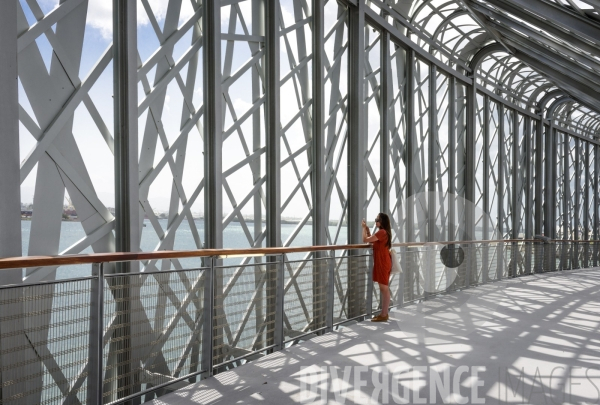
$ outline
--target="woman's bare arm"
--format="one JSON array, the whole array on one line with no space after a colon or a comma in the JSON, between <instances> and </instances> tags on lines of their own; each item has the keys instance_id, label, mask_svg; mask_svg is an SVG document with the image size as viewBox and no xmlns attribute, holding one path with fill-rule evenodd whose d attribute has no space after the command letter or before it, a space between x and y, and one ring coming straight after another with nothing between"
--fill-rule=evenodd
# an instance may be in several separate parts
<instances>
[{"instance_id":1,"label":"woman's bare arm","mask_svg":"<svg viewBox=\"0 0 600 405\"><path fill-rule=\"evenodd\" d=\"M363 219L362 228L362 232L363 242L366 243L371 243L377 241L378 239L375 235L371 236L370 231L364 220Z\"/></svg>"},{"instance_id":2,"label":"woman's bare arm","mask_svg":"<svg viewBox=\"0 0 600 405\"><path fill-rule=\"evenodd\" d=\"M374 243L372 242L378 241L378 239L375 235L365 238L363 235L363 241L366 243Z\"/></svg>"}]
</instances>

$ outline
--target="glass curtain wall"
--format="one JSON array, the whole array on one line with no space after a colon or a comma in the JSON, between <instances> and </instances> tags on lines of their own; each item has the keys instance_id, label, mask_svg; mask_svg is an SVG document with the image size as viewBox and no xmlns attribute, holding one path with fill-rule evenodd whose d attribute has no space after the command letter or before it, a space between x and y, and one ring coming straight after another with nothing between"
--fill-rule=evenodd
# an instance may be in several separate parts
<instances>
[{"instance_id":1,"label":"glass curtain wall","mask_svg":"<svg viewBox=\"0 0 600 405\"><path fill-rule=\"evenodd\" d=\"M536 209L539 207L541 211L538 216L540 220L539 226L536 223L536 229L540 229L540 234L548 236L550 235L550 229L546 229L546 220L549 215L550 204L546 200L546 192L547 182L550 175L545 169L547 166L547 160L551 158L551 154L547 154L547 147L546 126L542 123L536 121L536 125L542 127L537 131L541 136L541 140L536 144L541 146L538 156L541 156L541 165L537 165L542 167L541 171L536 170L535 174L536 178L536 181L540 182L540 193L535 193L536 203L538 198L541 202L536 204Z\"/></svg>"},{"instance_id":2,"label":"glass curtain wall","mask_svg":"<svg viewBox=\"0 0 600 405\"><path fill-rule=\"evenodd\" d=\"M327 244L345 244L347 240L347 200L348 192L347 188L348 178L347 153L348 145L348 49L348 8L334 0L326 0L324 14L324 47L323 62L325 71L324 96L324 112L325 164L324 182L326 191L324 207L325 211L324 216L329 222Z\"/></svg>"},{"instance_id":3,"label":"glass curtain wall","mask_svg":"<svg viewBox=\"0 0 600 405\"><path fill-rule=\"evenodd\" d=\"M138 18L148 23L139 23L137 28L139 57L141 66L138 71L138 89L139 167L140 221L141 229L140 250L145 251L182 249L189 250L202 248L204 233L204 201L203 116L203 38L201 28L201 7L181 3L172 5L167 9L149 6L140 9ZM165 260L160 264L149 262L145 267L149 269L171 269L171 260ZM181 266L175 259L174 266Z\"/></svg>"},{"instance_id":4,"label":"glass curtain wall","mask_svg":"<svg viewBox=\"0 0 600 405\"><path fill-rule=\"evenodd\" d=\"M281 230L282 246L306 246L312 244L312 203L313 199L311 186L312 162L311 148L312 132L312 78L313 63L312 38L313 32L310 22L312 12L308 3L297 0L281 0L279 4L281 9L280 28L280 58L279 62L281 113L280 151L281 167L281 211L282 223Z\"/></svg>"},{"instance_id":5,"label":"glass curtain wall","mask_svg":"<svg viewBox=\"0 0 600 405\"><path fill-rule=\"evenodd\" d=\"M482 87L470 105L471 79L452 69L458 65L439 49L428 52L405 40L394 30L386 32L387 23L396 24L400 14L386 7L395 3L365 2L363 88L365 189L359 193L368 222L385 206L389 206L395 242L532 237L536 230L549 234L542 221L550 214L558 236L583 239L598 233L597 192L587 188L597 173L596 146L572 131L580 130L583 110L571 102L559 107L557 144L546 150L546 130L536 139L539 118L515 94L505 101L504 79L520 89L526 83L509 72L516 59L497 51L483 58L472 79ZM114 208L112 65L112 9L97 0L90 0L61 16L52 30L19 40L19 90L21 159L21 188L24 202L40 207L30 221L22 221L23 255L46 255L114 251ZM143 251L201 249L204 245L205 95L203 2L140 2L137 18L137 95L140 247ZM313 205L318 197L323 204L327 244L346 244L347 238L348 181L348 141L349 53L349 2L324 0L321 66L315 67L313 3L302 0L279 0L277 33L280 110L279 147L280 192L281 246L313 245ZM222 126L222 200L223 247L257 247L266 246L267 185L266 138L266 29L264 0L234 0L219 3L217 37L221 58L218 88ZM322 176L324 195L314 196L313 73L322 68L323 80ZM62 2L22 1L18 3L19 32L28 32ZM467 144L469 107L475 110L473 184L467 184ZM417 26L430 27L435 19L425 12L429 5L408 10ZM467 212L464 197L474 195L474 235L466 234ZM550 207L543 201L548 181L559 186ZM93 14L101 5L111 18L100 29ZM146 262L147 269L179 267L178 261ZM37 273L41 279L67 276L55 269ZM388 173L382 173L381 152L387 150ZM382 83L387 83L386 100L382 99ZM439 39L449 34L448 28L442 28ZM551 86L537 93L538 101ZM544 163L551 157L550 173ZM76 216L79 221L61 221ZM47 97L51 105L41 104Z\"/></svg>"},{"instance_id":6,"label":"glass curtain wall","mask_svg":"<svg viewBox=\"0 0 600 405\"><path fill-rule=\"evenodd\" d=\"M388 50L390 65L388 71L390 75L388 82L390 88L390 104L388 108L389 134L386 139L389 144L389 179L390 217L394 242L404 242L406 238L406 202L407 190L406 149L407 127L407 108L408 98L407 75L407 53L405 49L391 41Z\"/></svg>"},{"instance_id":7,"label":"glass curtain wall","mask_svg":"<svg viewBox=\"0 0 600 405\"><path fill-rule=\"evenodd\" d=\"M513 193L514 191L512 179L514 170L514 162L513 149L515 134L514 121L513 117L514 111L504 107L502 116L503 126L501 148L502 179L501 194L502 196L501 203L502 210L500 219L502 226L501 230L503 239L511 239L513 234Z\"/></svg>"},{"instance_id":8,"label":"glass curtain wall","mask_svg":"<svg viewBox=\"0 0 600 405\"><path fill-rule=\"evenodd\" d=\"M579 191L576 186L577 178L577 142L576 138L570 136L565 133L565 153L566 157L565 162L565 198L565 222L563 226L566 231L565 235L565 239L576 239L577 227L576 221L577 217L577 203L576 201Z\"/></svg>"},{"instance_id":9,"label":"glass curtain wall","mask_svg":"<svg viewBox=\"0 0 600 405\"><path fill-rule=\"evenodd\" d=\"M586 240L592 240L596 239L594 232L596 220L597 220L596 215L597 211L595 207L599 203L595 198L594 188L596 187L597 181L595 145L590 143L586 142L586 151L588 160L586 165L587 175L587 183L590 187L585 187L587 195L587 203L586 207L587 215L587 222L585 225L585 233L584 235Z\"/></svg>"},{"instance_id":10,"label":"glass curtain wall","mask_svg":"<svg viewBox=\"0 0 600 405\"><path fill-rule=\"evenodd\" d=\"M441 241L451 240L452 236L449 233L449 211L450 199L455 197L451 194L450 187L452 182L450 179L451 174L450 169L450 155L453 149L450 139L450 117L451 113L450 78L445 74L437 72L435 88L436 108L436 129L433 141L433 153L435 169L435 176L432 180L435 184L434 193L429 196L436 199L434 207L435 211L431 217L435 222L434 234L432 240Z\"/></svg>"},{"instance_id":11,"label":"glass curtain wall","mask_svg":"<svg viewBox=\"0 0 600 405\"><path fill-rule=\"evenodd\" d=\"M481 240L489 240L489 232L490 224L489 213L486 212L486 189L488 180L486 170L486 164L489 157L486 143L487 139L487 125L488 119L485 114L489 111L486 105L487 100L481 93L477 93L475 102L476 114L475 143L475 184L474 195L475 201L473 201L475 219L474 217L475 232L474 239Z\"/></svg>"},{"instance_id":12,"label":"glass curtain wall","mask_svg":"<svg viewBox=\"0 0 600 405\"><path fill-rule=\"evenodd\" d=\"M586 211L586 198L587 190L583 186L587 180L586 169L587 142L580 139L576 139L577 156L576 157L577 162L576 167L576 188L577 196L576 200L577 206L576 217L576 232L575 239L580 240L587 240L586 231L585 233L587 220Z\"/></svg>"},{"instance_id":13,"label":"glass curtain wall","mask_svg":"<svg viewBox=\"0 0 600 405\"><path fill-rule=\"evenodd\" d=\"M525 157L525 161L529 165L528 174L528 183L526 187L527 197L527 206L525 213L526 221L528 225L526 231L526 238L530 238L536 235L536 220L538 212L537 207L537 199L542 197L536 193L538 182L543 181L541 174L537 172L537 165L539 157L537 138L537 122L529 118L529 130L528 134L529 140L529 150Z\"/></svg>"},{"instance_id":14,"label":"glass curtain wall","mask_svg":"<svg viewBox=\"0 0 600 405\"><path fill-rule=\"evenodd\" d=\"M528 155L528 145L529 139L526 127L526 120L523 115L515 112L516 116L515 128L516 132L515 137L515 149L514 151L515 157L513 177L514 175L513 184L515 185L514 208L515 212L513 217L515 221L513 234L518 238L524 238L526 229L526 208L527 201L526 197L527 177L527 170L530 159Z\"/></svg>"},{"instance_id":15,"label":"glass curtain wall","mask_svg":"<svg viewBox=\"0 0 600 405\"><path fill-rule=\"evenodd\" d=\"M262 230L262 220L264 209L264 202L261 197L264 193L266 180L264 162L266 150L264 124L264 29L260 24L262 12L261 3L257 1L234 1L220 7L221 19L220 28L222 67L222 82L220 89L222 100L223 131L222 136L223 175L222 179L223 239L223 247L257 247L264 246L264 236Z\"/></svg>"},{"instance_id":16,"label":"glass curtain wall","mask_svg":"<svg viewBox=\"0 0 600 405\"><path fill-rule=\"evenodd\" d=\"M501 238L502 214L501 207L502 209L501 197L502 189L500 188L501 180L500 176L501 172L501 149L503 146L501 142L502 138L500 130L500 120L501 108L499 104L490 100L489 103L489 113L487 133L487 142L488 156L486 169L488 174L487 200L487 204L486 208L491 218L492 226L488 235L490 241Z\"/></svg>"},{"instance_id":17,"label":"glass curtain wall","mask_svg":"<svg viewBox=\"0 0 600 405\"><path fill-rule=\"evenodd\" d=\"M568 176L568 166L565 166L565 162L568 159L565 152L566 151L565 144L567 141L565 134L561 132L556 131L554 138L556 151L555 154L555 165L556 169L555 182L555 189L556 193L555 204L555 235L556 239L566 239L568 234L568 229L564 227L567 221L567 214L565 213L566 201L570 198L566 193L566 187ZM558 197L563 195L563 199Z\"/></svg>"},{"instance_id":18,"label":"glass curtain wall","mask_svg":"<svg viewBox=\"0 0 600 405\"><path fill-rule=\"evenodd\" d=\"M454 221L454 232L451 240L472 240L475 235L470 235L466 227L467 222L466 217L467 204L471 204L466 201L466 190L467 186L466 182L467 156L467 90L465 84L454 80L454 90L452 99L455 104L453 128L454 132L454 140L453 144L455 149L453 152L455 157L454 160L454 214L452 218Z\"/></svg>"},{"instance_id":19,"label":"glass curtain wall","mask_svg":"<svg viewBox=\"0 0 600 405\"><path fill-rule=\"evenodd\" d=\"M112 8L101 0L92 0L78 3L67 13L53 12L59 1L24 1L17 1L18 63L18 91L21 211L30 212L21 223L22 255L34 256L102 252L114 250L114 168L113 107L112 20L99 29L93 23L99 21L93 11L102 8L111 16ZM68 270L59 268L29 269L26 274L31 282L48 279L69 277L75 271L89 272L89 267L79 267Z\"/></svg>"},{"instance_id":20,"label":"glass curtain wall","mask_svg":"<svg viewBox=\"0 0 600 405\"><path fill-rule=\"evenodd\" d=\"M428 216L428 199L429 161L428 148L430 132L430 93L429 86L431 85L430 68L429 64L419 58L415 58L413 68L413 87L414 91L412 96L414 120L414 138L408 143L410 146L408 152L412 163L410 167L411 169L409 173L411 184L408 197L408 208L411 212L408 218L409 222L407 226L409 241L424 242L428 240L427 230Z\"/></svg>"},{"instance_id":21,"label":"glass curtain wall","mask_svg":"<svg viewBox=\"0 0 600 405\"><path fill-rule=\"evenodd\" d=\"M364 77L365 99L364 106L365 110L366 142L366 150L365 165L367 182L365 205L366 209L367 223L372 224L376 216L381 210L381 187L386 187L381 182L381 144L382 140L381 131L381 110L383 103L380 90L382 69L381 64L381 46L382 37L379 31L367 24L365 24L365 64Z\"/></svg>"}]
</instances>

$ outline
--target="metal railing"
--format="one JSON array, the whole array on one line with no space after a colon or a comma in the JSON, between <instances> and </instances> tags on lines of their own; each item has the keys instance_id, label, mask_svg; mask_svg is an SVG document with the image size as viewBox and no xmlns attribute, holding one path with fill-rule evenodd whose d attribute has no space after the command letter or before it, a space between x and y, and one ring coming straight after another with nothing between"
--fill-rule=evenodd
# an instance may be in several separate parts
<instances>
[{"instance_id":1,"label":"metal railing","mask_svg":"<svg viewBox=\"0 0 600 405\"><path fill-rule=\"evenodd\" d=\"M134 399L138 404L220 371L228 369L315 335L333 330L338 325L371 316L379 306L379 294L371 281L372 258L366 245L345 246L125 254L103 254L54 258L24 258L0 259L0 269L88 263L93 268L90 276L0 287L0 371L2 378L1 404L80 404L118 404ZM398 307L435 295L507 278L552 271L596 267L600 259L600 242L554 241L548 244L530 240L395 245L403 272L391 276L392 307ZM307 252L304 260L288 260L287 254ZM196 257L197 265L183 265L183 258ZM243 264L230 264L232 255L241 258Z\"/></svg>"}]
</instances>

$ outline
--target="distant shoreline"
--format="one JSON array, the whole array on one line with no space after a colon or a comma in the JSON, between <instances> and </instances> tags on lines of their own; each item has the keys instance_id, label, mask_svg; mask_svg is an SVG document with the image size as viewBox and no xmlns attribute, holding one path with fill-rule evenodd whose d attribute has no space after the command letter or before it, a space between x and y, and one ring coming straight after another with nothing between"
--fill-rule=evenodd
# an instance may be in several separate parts
<instances>
[{"instance_id":1,"label":"distant shoreline","mask_svg":"<svg viewBox=\"0 0 600 405\"><path fill-rule=\"evenodd\" d=\"M282 225L295 225L299 224L302 220L296 220L282 219L281 222ZM62 219L62 222L82 222L78 219ZM21 217L21 221L25 221L29 222L33 219L30 217ZM337 226L339 222L335 221L330 221L328 226ZM231 222L239 223L241 221L237 218L231 220ZM202 217L198 217L193 220L203 221L205 219ZM246 219L247 223L251 223L255 221L252 219ZM312 221L307 221L306 225L312 225ZM162 219L165 220L168 218L156 218L160 220ZM262 223L267 223L263 218ZM346 226L345 222L342 226ZM149 218L144 218L147 219Z\"/></svg>"}]
</instances>

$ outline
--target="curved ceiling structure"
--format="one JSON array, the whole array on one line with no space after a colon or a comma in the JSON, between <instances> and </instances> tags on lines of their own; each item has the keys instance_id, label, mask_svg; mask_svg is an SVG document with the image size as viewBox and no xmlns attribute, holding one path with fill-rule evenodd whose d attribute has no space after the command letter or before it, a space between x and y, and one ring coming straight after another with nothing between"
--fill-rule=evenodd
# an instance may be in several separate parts
<instances>
[{"instance_id":1,"label":"curved ceiling structure","mask_svg":"<svg viewBox=\"0 0 600 405\"><path fill-rule=\"evenodd\" d=\"M565 112L558 121L566 126L593 138L598 138L598 107L600 100L600 4L597 0L472 0L459 1L449 0L372 0L371 4L395 26L438 59L452 67L469 75L473 74L471 66L476 66L476 78L479 85L501 96L513 104L536 113L541 113L539 103L549 93L559 89L576 101L564 106ZM479 52L479 59L473 63Z\"/></svg>"}]
</instances>

